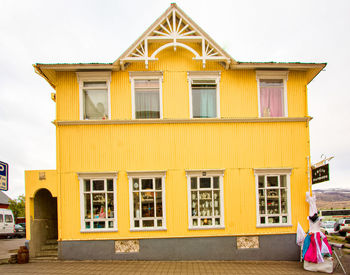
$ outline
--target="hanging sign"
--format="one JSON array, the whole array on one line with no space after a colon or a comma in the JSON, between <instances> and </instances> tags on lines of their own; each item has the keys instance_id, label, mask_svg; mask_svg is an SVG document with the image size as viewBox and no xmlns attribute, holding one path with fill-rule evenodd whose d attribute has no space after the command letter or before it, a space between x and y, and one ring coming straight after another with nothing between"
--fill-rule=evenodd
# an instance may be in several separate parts
<instances>
[{"instance_id":1,"label":"hanging sign","mask_svg":"<svg viewBox=\"0 0 350 275\"><path fill-rule=\"evenodd\" d=\"M8 191L8 164L0 161L0 190Z\"/></svg>"},{"instance_id":2,"label":"hanging sign","mask_svg":"<svg viewBox=\"0 0 350 275\"><path fill-rule=\"evenodd\" d=\"M330 180L329 179L329 164L326 164L312 169L312 184L315 184Z\"/></svg>"}]
</instances>

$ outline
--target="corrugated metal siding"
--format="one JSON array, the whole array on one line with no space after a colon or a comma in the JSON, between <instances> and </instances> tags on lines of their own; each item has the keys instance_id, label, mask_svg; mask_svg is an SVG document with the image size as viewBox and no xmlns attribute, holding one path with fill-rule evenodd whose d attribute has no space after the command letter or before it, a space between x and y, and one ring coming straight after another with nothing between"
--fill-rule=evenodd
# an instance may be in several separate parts
<instances>
[{"instance_id":1,"label":"corrugated metal siding","mask_svg":"<svg viewBox=\"0 0 350 275\"><path fill-rule=\"evenodd\" d=\"M298 216L307 216L307 210L300 194L307 190L306 158L308 150L307 139L308 130L305 123L287 122L289 123L225 123L195 124L119 125L108 125L64 126L60 127L61 135L60 142L61 150L62 188L62 239L87 238L108 238L112 234L114 238L148 237L201 236L215 234L249 234L283 232L295 232ZM84 171L119 171L118 182L118 233L98 233L80 234L79 186L76 173ZM167 170L166 185L167 232L129 232L129 192L126 171L143 170ZM226 229L222 230L188 230L187 203L187 182L184 169L214 169L225 168L224 184ZM293 228L256 228L255 223L256 219L255 184L253 169L264 167L292 167L291 190L293 217Z\"/></svg>"},{"instance_id":2,"label":"corrugated metal siding","mask_svg":"<svg viewBox=\"0 0 350 275\"><path fill-rule=\"evenodd\" d=\"M307 229L306 219L299 221L297 217L306 217L307 211L304 195L307 188L306 157L309 151L307 123L297 122L281 122L279 123L240 123L166 124L98 125L60 126L57 138L59 148L57 165L61 173L61 195L62 209L61 235L63 239L107 239L224 235L288 233L296 232L296 226L298 221ZM221 71L220 92L222 117L258 117L258 101L256 77L254 70L236 71L225 71L222 65L209 62L204 70L200 61L194 61L190 52L179 47L174 51L171 47L158 54L159 61L150 63L148 71L163 71L163 118L189 118L189 92L187 78L187 71ZM76 173L85 171L118 171L117 194L118 233L80 233L79 185ZM129 191L126 171L166 170L166 203L167 231L143 232L129 232ZM187 201L187 182L184 169L214 169L224 168L225 229L215 230L188 230ZM267 228L256 228L255 180L252 168L289 167L293 168L291 180L292 221L293 227ZM130 64L126 71L112 72L111 93L112 119L132 119L131 86L129 79L129 71L145 71L144 62ZM79 90L75 72L59 72L58 77L59 83L57 89L57 120L79 120ZM290 72L288 80L288 106L289 116L304 117L306 112L305 91L306 78L304 72Z\"/></svg>"},{"instance_id":3,"label":"corrugated metal siding","mask_svg":"<svg viewBox=\"0 0 350 275\"><path fill-rule=\"evenodd\" d=\"M215 62L209 62L203 70L201 61L192 60L194 54L178 46L175 52L171 47L157 54L158 62L150 62L148 70L146 70L144 62L134 63L127 67L127 71L112 72L111 93L111 103L112 119L131 119L132 115L131 90L131 85L129 79L129 71L159 71L163 71L163 110L164 118L189 118L189 88L187 78L187 71L221 71L220 92L220 101L221 117L258 117L258 99L256 75L254 70L248 70L226 71L223 66ZM58 82L57 87L57 120L79 120L79 86L74 72L58 72L57 75ZM306 88L306 77L305 72L297 72L293 71L289 73L287 85L287 90L288 112L290 117L302 117L306 115L306 100L305 96Z\"/></svg>"},{"instance_id":4,"label":"corrugated metal siding","mask_svg":"<svg viewBox=\"0 0 350 275\"><path fill-rule=\"evenodd\" d=\"M79 87L76 76L75 72L57 72L58 83L56 87L56 104L57 120L79 120Z\"/></svg>"}]
</instances>

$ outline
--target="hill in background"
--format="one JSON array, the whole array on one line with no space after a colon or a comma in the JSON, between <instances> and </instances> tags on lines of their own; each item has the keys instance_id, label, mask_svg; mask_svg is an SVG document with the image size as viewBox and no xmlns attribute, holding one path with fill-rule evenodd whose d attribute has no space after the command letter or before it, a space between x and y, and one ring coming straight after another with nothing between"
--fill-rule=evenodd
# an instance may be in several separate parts
<instances>
[{"instance_id":1,"label":"hill in background","mask_svg":"<svg viewBox=\"0 0 350 275\"><path fill-rule=\"evenodd\" d=\"M323 190L315 190L311 191L316 195L316 202L318 210L329 209L350 209L350 189L325 189Z\"/></svg>"}]
</instances>

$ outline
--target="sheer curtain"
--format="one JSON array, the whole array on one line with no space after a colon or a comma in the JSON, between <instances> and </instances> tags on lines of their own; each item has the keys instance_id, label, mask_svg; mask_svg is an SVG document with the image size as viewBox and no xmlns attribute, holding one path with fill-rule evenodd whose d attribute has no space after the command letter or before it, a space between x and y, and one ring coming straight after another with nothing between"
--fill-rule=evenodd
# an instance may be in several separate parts
<instances>
[{"instance_id":1,"label":"sheer curtain","mask_svg":"<svg viewBox=\"0 0 350 275\"><path fill-rule=\"evenodd\" d=\"M135 80L135 112L136 110L135 117L138 118L160 118L160 112L159 89L159 80Z\"/></svg>"},{"instance_id":2,"label":"sheer curtain","mask_svg":"<svg viewBox=\"0 0 350 275\"><path fill-rule=\"evenodd\" d=\"M282 82L275 82L277 81L272 82L268 81L270 82L263 82L261 83L260 92L260 116L263 117L281 117L284 115L283 106L283 86L281 86Z\"/></svg>"},{"instance_id":3,"label":"sheer curtain","mask_svg":"<svg viewBox=\"0 0 350 275\"><path fill-rule=\"evenodd\" d=\"M195 118L211 118L216 117L216 89L194 89L193 88L192 93L193 116Z\"/></svg>"}]
</instances>

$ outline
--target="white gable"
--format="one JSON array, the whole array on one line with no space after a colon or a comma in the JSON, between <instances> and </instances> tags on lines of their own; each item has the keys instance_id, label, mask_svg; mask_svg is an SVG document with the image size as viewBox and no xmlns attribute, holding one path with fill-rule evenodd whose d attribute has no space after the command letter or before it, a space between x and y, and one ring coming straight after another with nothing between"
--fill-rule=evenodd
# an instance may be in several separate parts
<instances>
[{"instance_id":1,"label":"white gable","mask_svg":"<svg viewBox=\"0 0 350 275\"><path fill-rule=\"evenodd\" d=\"M152 25L119 59L115 61L113 65L119 65L123 68L125 64L132 62L143 61L147 70L150 61L158 60L157 54L166 48L173 47L174 51L179 47L185 48L194 54L194 60L200 60L202 63L204 69L207 61L220 61L224 63L227 69L231 63L237 63L220 47L195 23L175 4L172 4L161 17L155 22ZM161 42L166 42L158 48L150 55L148 51L149 45L152 43L158 43ZM187 44L189 43L198 43L202 51L198 52Z\"/></svg>"}]
</instances>

